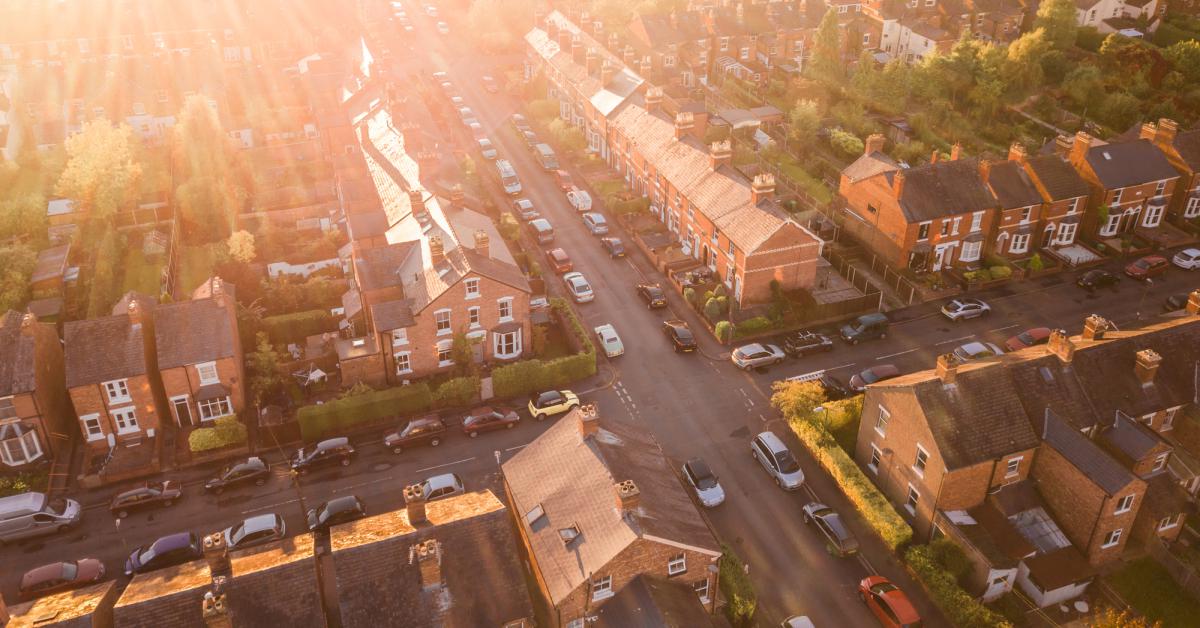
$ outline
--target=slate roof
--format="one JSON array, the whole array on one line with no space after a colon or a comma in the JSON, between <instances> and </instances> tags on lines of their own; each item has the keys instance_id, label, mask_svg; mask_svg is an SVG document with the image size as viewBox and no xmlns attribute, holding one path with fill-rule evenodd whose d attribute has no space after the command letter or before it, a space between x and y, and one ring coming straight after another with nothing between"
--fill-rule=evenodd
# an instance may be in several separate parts
<instances>
[{"instance_id":1,"label":"slate roof","mask_svg":"<svg viewBox=\"0 0 1200 628\"><path fill-rule=\"evenodd\" d=\"M1012 160L992 164L987 181L987 185L998 201L1002 209L1012 209L1042 204L1043 200L1033 182L1020 164Z\"/></svg>"},{"instance_id":2,"label":"slate roof","mask_svg":"<svg viewBox=\"0 0 1200 628\"><path fill-rule=\"evenodd\" d=\"M186 563L134 576L118 600L114 608L115 625L124 628L206 628L202 615L202 601L204 594L212 589L212 578L208 564L204 559Z\"/></svg>"},{"instance_id":3,"label":"slate roof","mask_svg":"<svg viewBox=\"0 0 1200 628\"><path fill-rule=\"evenodd\" d=\"M850 182L857 182L885 172L897 170L899 166L891 157L878 151L861 156L843 170L841 174L847 177Z\"/></svg>"},{"instance_id":4,"label":"slate roof","mask_svg":"<svg viewBox=\"0 0 1200 628\"><path fill-rule=\"evenodd\" d=\"M1080 551L1073 546L1069 546L1027 559L1025 563L1029 570L1030 579L1038 585L1045 591L1050 591L1070 585L1087 581L1095 576L1095 571Z\"/></svg>"},{"instance_id":5,"label":"slate roof","mask_svg":"<svg viewBox=\"0 0 1200 628\"><path fill-rule=\"evenodd\" d=\"M49 248L38 253L35 268L30 278L31 284L55 278L62 278L66 270L70 247L69 243L60 246Z\"/></svg>"},{"instance_id":6,"label":"slate roof","mask_svg":"<svg viewBox=\"0 0 1200 628\"><path fill-rule=\"evenodd\" d=\"M145 359L145 331L143 327L133 328L127 314L92 319L67 322L64 326L64 343L66 384L68 388L93 384L145 374L147 370Z\"/></svg>"},{"instance_id":7,"label":"slate roof","mask_svg":"<svg viewBox=\"0 0 1200 628\"><path fill-rule=\"evenodd\" d=\"M82 588L41 597L28 602L8 606L10 617L4 628L90 628L94 626L111 625L111 613L118 591L117 580L109 580Z\"/></svg>"},{"instance_id":8,"label":"slate roof","mask_svg":"<svg viewBox=\"0 0 1200 628\"><path fill-rule=\"evenodd\" d=\"M1042 424L1041 435L1044 442L1057 451L1097 486L1112 497L1136 480L1135 476L1121 464L1079 431L1052 412L1046 411Z\"/></svg>"},{"instance_id":9,"label":"slate roof","mask_svg":"<svg viewBox=\"0 0 1200 628\"><path fill-rule=\"evenodd\" d=\"M1126 456L1132 461L1140 461L1158 445L1165 442L1151 429L1134 421L1129 417L1123 414L1119 414L1101 431L1100 436L1105 442Z\"/></svg>"},{"instance_id":10,"label":"slate roof","mask_svg":"<svg viewBox=\"0 0 1200 628\"><path fill-rule=\"evenodd\" d=\"M1089 185L1072 165L1061 157L1055 154L1034 156L1028 159L1029 167L1054 201L1077 197L1090 195L1092 191Z\"/></svg>"},{"instance_id":11,"label":"slate roof","mask_svg":"<svg viewBox=\"0 0 1200 628\"><path fill-rule=\"evenodd\" d=\"M1180 132L1176 135L1173 145L1175 149L1186 164L1195 172L1200 172L1200 129Z\"/></svg>"},{"instance_id":12,"label":"slate roof","mask_svg":"<svg viewBox=\"0 0 1200 628\"><path fill-rule=\"evenodd\" d=\"M392 300L370 306L375 329L381 331L387 331L414 325L416 321L412 311L411 304L404 300Z\"/></svg>"},{"instance_id":13,"label":"slate roof","mask_svg":"<svg viewBox=\"0 0 1200 628\"><path fill-rule=\"evenodd\" d=\"M620 590L596 611L596 621L594 625L598 628L700 628L720 625L703 607L694 591L685 584L669 581L663 578L641 575Z\"/></svg>"},{"instance_id":14,"label":"slate roof","mask_svg":"<svg viewBox=\"0 0 1200 628\"><path fill-rule=\"evenodd\" d=\"M583 439L579 423L582 410L576 408L502 465L516 517L528 538L553 604L557 604L640 538L655 537L719 554L719 546L668 464L658 444L649 432L618 421L602 421L595 436ZM632 479L641 493L638 507L627 514L617 507L616 483ZM569 544L564 543L558 531L576 525L580 536ZM539 504L544 514L531 524L524 519Z\"/></svg>"},{"instance_id":15,"label":"slate roof","mask_svg":"<svg viewBox=\"0 0 1200 628\"><path fill-rule=\"evenodd\" d=\"M980 175L977 161L973 159L945 160L904 170L905 182L900 198L900 206L909 222L919 222L993 208L998 205L997 200L984 184Z\"/></svg>"},{"instance_id":16,"label":"slate roof","mask_svg":"<svg viewBox=\"0 0 1200 628\"><path fill-rule=\"evenodd\" d=\"M407 628L501 626L510 621L534 616L508 510L491 492L481 490L426 504L427 523L412 525L403 509L336 526L329 532L333 567L325 576L335 578L341 622L346 628L395 625L400 617ZM417 563L411 552L414 546L431 539L440 542L442 586L424 588Z\"/></svg>"},{"instance_id":17,"label":"slate roof","mask_svg":"<svg viewBox=\"0 0 1200 628\"><path fill-rule=\"evenodd\" d=\"M1048 409L1075 426L1082 428L1097 425L1099 418L1079 380L1071 366L1062 362L1058 357L1047 352L1043 346L1030 350L1021 351L1023 356L1038 355L1009 363L1007 368L1029 417L1040 419Z\"/></svg>"},{"instance_id":18,"label":"slate roof","mask_svg":"<svg viewBox=\"0 0 1200 628\"><path fill-rule=\"evenodd\" d=\"M1086 160L1106 189L1120 188L1167 179L1177 178L1179 174L1161 151L1150 140L1139 139L1134 141L1106 144L1092 147L1087 151Z\"/></svg>"},{"instance_id":19,"label":"slate roof","mask_svg":"<svg viewBox=\"0 0 1200 628\"><path fill-rule=\"evenodd\" d=\"M416 242L411 242L398 243L380 247L374 247L362 249L355 252L355 267L358 271L357 278L360 288L365 291L401 286L403 282L399 269L418 246Z\"/></svg>"},{"instance_id":20,"label":"slate roof","mask_svg":"<svg viewBox=\"0 0 1200 628\"><path fill-rule=\"evenodd\" d=\"M223 358L235 357L236 346L239 340L235 321L230 311L219 305L217 299L206 299L182 301L158 305L154 311L155 338L159 369L166 369L213 361Z\"/></svg>"},{"instance_id":21,"label":"slate roof","mask_svg":"<svg viewBox=\"0 0 1200 628\"><path fill-rule=\"evenodd\" d=\"M34 391L36 387L36 368L35 364L36 344L34 337L21 334L21 323L24 315L9 309L0 318L0 396L6 396Z\"/></svg>"},{"instance_id":22,"label":"slate roof","mask_svg":"<svg viewBox=\"0 0 1200 628\"><path fill-rule=\"evenodd\" d=\"M282 541L247 550L232 553L230 559L232 575L225 589L235 626L289 626L322 627L327 625L320 592L313 536L307 533L290 537Z\"/></svg>"}]
</instances>

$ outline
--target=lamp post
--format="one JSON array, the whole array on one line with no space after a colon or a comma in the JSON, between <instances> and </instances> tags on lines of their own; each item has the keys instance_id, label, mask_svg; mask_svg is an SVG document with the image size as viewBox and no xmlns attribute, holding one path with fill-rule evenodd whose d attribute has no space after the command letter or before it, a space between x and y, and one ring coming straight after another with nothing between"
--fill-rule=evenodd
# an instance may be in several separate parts
<instances>
[{"instance_id":1,"label":"lamp post","mask_svg":"<svg viewBox=\"0 0 1200 628\"><path fill-rule=\"evenodd\" d=\"M827 432L829 431L829 413L827 407L820 405L813 408L813 412L819 414L820 418L820 423L823 429Z\"/></svg>"}]
</instances>

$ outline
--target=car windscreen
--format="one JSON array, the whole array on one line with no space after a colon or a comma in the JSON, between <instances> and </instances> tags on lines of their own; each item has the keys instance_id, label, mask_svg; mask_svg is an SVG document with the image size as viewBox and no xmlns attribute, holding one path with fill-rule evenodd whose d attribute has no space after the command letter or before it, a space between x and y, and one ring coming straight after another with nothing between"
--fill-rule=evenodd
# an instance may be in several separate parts
<instances>
[{"instance_id":1,"label":"car windscreen","mask_svg":"<svg viewBox=\"0 0 1200 628\"><path fill-rule=\"evenodd\" d=\"M878 381L879 377L875 371L871 369L867 369L861 373L861 377L864 382L868 384L872 384Z\"/></svg>"},{"instance_id":2,"label":"car windscreen","mask_svg":"<svg viewBox=\"0 0 1200 628\"><path fill-rule=\"evenodd\" d=\"M73 580L76 578L78 571L77 563L67 562L69 563L63 563L62 576L63 580Z\"/></svg>"},{"instance_id":3,"label":"car windscreen","mask_svg":"<svg viewBox=\"0 0 1200 628\"><path fill-rule=\"evenodd\" d=\"M793 456L790 451L784 451L776 454L775 457L779 465L780 472L787 474L794 473L799 470L799 465Z\"/></svg>"},{"instance_id":4,"label":"car windscreen","mask_svg":"<svg viewBox=\"0 0 1200 628\"><path fill-rule=\"evenodd\" d=\"M143 565L147 564L154 559L157 554L155 547L152 545L141 553L139 556L139 563Z\"/></svg>"},{"instance_id":5,"label":"car windscreen","mask_svg":"<svg viewBox=\"0 0 1200 628\"><path fill-rule=\"evenodd\" d=\"M231 539L233 545L237 545L245 537L246 533L244 522L236 526L230 535Z\"/></svg>"},{"instance_id":6,"label":"car windscreen","mask_svg":"<svg viewBox=\"0 0 1200 628\"><path fill-rule=\"evenodd\" d=\"M674 327L675 333L678 339L682 341L689 341L693 340L693 336L691 331L687 328L681 327Z\"/></svg>"}]
</instances>

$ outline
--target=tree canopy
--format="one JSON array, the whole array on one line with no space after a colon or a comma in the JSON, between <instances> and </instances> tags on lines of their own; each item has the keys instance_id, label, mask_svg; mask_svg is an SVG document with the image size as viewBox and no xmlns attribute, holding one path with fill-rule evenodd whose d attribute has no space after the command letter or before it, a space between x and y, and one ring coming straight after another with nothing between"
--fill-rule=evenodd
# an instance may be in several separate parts
<instances>
[{"instance_id":1,"label":"tree canopy","mask_svg":"<svg viewBox=\"0 0 1200 628\"><path fill-rule=\"evenodd\" d=\"M68 138L65 143L68 157L65 168L56 186L56 194L74 201L82 211L87 213L90 222L110 223L118 210L129 207L135 201L143 166L136 161L131 130L127 125L115 126L105 119L94 119L84 123L81 132Z\"/></svg>"},{"instance_id":2,"label":"tree canopy","mask_svg":"<svg viewBox=\"0 0 1200 628\"><path fill-rule=\"evenodd\" d=\"M193 95L187 99L174 128L174 155L176 182L175 196L184 238L191 243L207 243L225 239L231 234L242 202L246 197L247 179L236 149L231 143L213 109L203 96Z\"/></svg>"},{"instance_id":3,"label":"tree canopy","mask_svg":"<svg viewBox=\"0 0 1200 628\"><path fill-rule=\"evenodd\" d=\"M1045 31L1047 41L1057 50L1066 50L1075 44L1078 29L1077 22L1077 6L1072 0L1044 0L1038 8L1033 26L1035 30L1040 29Z\"/></svg>"},{"instance_id":4,"label":"tree canopy","mask_svg":"<svg viewBox=\"0 0 1200 628\"><path fill-rule=\"evenodd\" d=\"M841 50L841 35L836 9L831 6L822 18L814 35L813 54L809 69L811 76L820 80L836 82L844 78Z\"/></svg>"},{"instance_id":5,"label":"tree canopy","mask_svg":"<svg viewBox=\"0 0 1200 628\"><path fill-rule=\"evenodd\" d=\"M24 244L14 244L0 247L0 313L12 309L20 309L27 302L29 295L29 280L36 265L36 254L32 248Z\"/></svg>"}]
</instances>

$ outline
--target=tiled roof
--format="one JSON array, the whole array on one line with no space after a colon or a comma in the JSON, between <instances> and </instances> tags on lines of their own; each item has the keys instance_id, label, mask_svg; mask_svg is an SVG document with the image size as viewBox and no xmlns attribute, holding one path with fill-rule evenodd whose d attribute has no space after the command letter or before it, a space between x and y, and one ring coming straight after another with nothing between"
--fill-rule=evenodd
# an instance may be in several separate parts
<instances>
[{"instance_id":1,"label":"tiled roof","mask_svg":"<svg viewBox=\"0 0 1200 628\"><path fill-rule=\"evenodd\" d=\"M419 248L416 242L403 242L380 247L367 248L356 251L354 262L360 289L367 291L403 285L404 280L400 275L400 270L413 251Z\"/></svg>"},{"instance_id":2,"label":"tiled roof","mask_svg":"<svg viewBox=\"0 0 1200 628\"><path fill-rule=\"evenodd\" d=\"M69 243L59 246L46 249L38 253L36 265L29 282L34 283L63 276L66 269L70 247Z\"/></svg>"},{"instance_id":3,"label":"tiled roof","mask_svg":"<svg viewBox=\"0 0 1200 628\"><path fill-rule=\"evenodd\" d=\"M1056 356L1040 348L1022 351L1026 359L1009 363L1007 369L1025 408L1028 416L1040 419L1048 409L1077 427L1084 428L1095 425L1099 418L1079 380L1069 364L1065 364Z\"/></svg>"},{"instance_id":4,"label":"tiled roof","mask_svg":"<svg viewBox=\"0 0 1200 628\"><path fill-rule=\"evenodd\" d=\"M317 562L312 534L305 533L255 549L233 552L230 559L232 576L225 588L230 610L236 626L287 626L322 627L327 625L322 603L320 583L317 578Z\"/></svg>"},{"instance_id":5,"label":"tiled roof","mask_svg":"<svg viewBox=\"0 0 1200 628\"><path fill-rule=\"evenodd\" d=\"M1120 188L1179 177L1179 173L1170 163L1160 149L1147 139L1139 139L1134 141L1108 144L1092 147L1087 151L1086 160L1106 189Z\"/></svg>"},{"instance_id":6,"label":"tiled roof","mask_svg":"<svg viewBox=\"0 0 1200 628\"><path fill-rule=\"evenodd\" d=\"M0 396L5 396L34 391L36 387L36 375L35 362L36 346L34 337L21 334L21 323L24 315L9 309L0 318Z\"/></svg>"},{"instance_id":7,"label":"tiled roof","mask_svg":"<svg viewBox=\"0 0 1200 628\"><path fill-rule=\"evenodd\" d=\"M553 604L557 604L595 573L600 571L639 538L654 537L716 553L721 550L663 456L660 448L649 432L618 421L602 421L596 435L583 439L580 426L581 410L576 408L502 465L519 522L529 539ZM627 514L617 507L616 483L632 479L640 492L639 506ZM559 531L577 526L579 537L566 544ZM531 523L525 519L538 506L543 514Z\"/></svg>"},{"instance_id":8,"label":"tiled roof","mask_svg":"<svg viewBox=\"0 0 1200 628\"><path fill-rule=\"evenodd\" d=\"M239 340L235 320L231 311L220 305L215 298L174 302L157 306L154 312L154 325L159 369L165 369L202 363L235 356L236 346Z\"/></svg>"},{"instance_id":9,"label":"tiled roof","mask_svg":"<svg viewBox=\"0 0 1200 628\"><path fill-rule=\"evenodd\" d=\"M205 623L202 617L202 600L205 593L212 590L212 578L208 563L202 559L134 576L115 605L114 610L115 625L124 628L205 628Z\"/></svg>"},{"instance_id":10,"label":"tiled roof","mask_svg":"<svg viewBox=\"0 0 1200 628\"><path fill-rule=\"evenodd\" d=\"M882 173L896 170L900 167L893 159L884 153L876 151L868 155L862 155L842 171L842 175L846 176L852 183L860 181Z\"/></svg>"},{"instance_id":11,"label":"tiled roof","mask_svg":"<svg viewBox=\"0 0 1200 628\"><path fill-rule=\"evenodd\" d=\"M701 628L721 625L707 612L694 591L686 584L641 574L618 591L615 595L596 611L595 628Z\"/></svg>"},{"instance_id":12,"label":"tiled roof","mask_svg":"<svg viewBox=\"0 0 1200 628\"><path fill-rule=\"evenodd\" d=\"M1057 451L1097 486L1111 496L1115 495L1137 479L1132 473L1074 427L1048 410L1042 422L1041 436L1044 442Z\"/></svg>"},{"instance_id":13,"label":"tiled roof","mask_svg":"<svg viewBox=\"0 0 1200 628\"><path fill-rule=\"evenodd\" d=\"M997 206L997 200L984 184L980 176L977 161L973 159L945 160L904 170L905 182L900 199L900 206L910 222L919 222L993 208Z\"/></svg>"},{"instance_id":14,"label":"tiled roof","mask_svg":"<svg viewBox=\"0 0 1200 628\"><path fill-rule=\"evenodd\" d=\"M1012 160L993 164L990 169L988 178L986 183L998 201L1002 209L1011 209L1042 204L1042 197L1021 165Z\"/></svg>"},{"instance_id":15,"label":"tiled roof","mask_svg":"<svg viewBox=\"0 0 1200 628\"><path fill-rule=\"evenodd\" d=\"M426 504L427 523L411 525L405 509L378 515L334 527L330 533L333 573L337 590L341 624L347 628L394 625L401 617L406 628L477 626L503 626L509 621L534 617L508 509L490 492L483 490ZM412 550L425 540L436 540L441 546L441 586L423 586L419 566Z\"/></svg>"},{"instance_id":16,"label":"tiled roof","mask_svg":"<svg viewBox=\"0 0 1200 628\"><path fill-rule=\"evenodd\" d=\"M1090 195L1092 190L1086 181L1079 174L1077 170L1061 157L1055 154L1034 156L1028 159L1028 165L1054 201L1077 197Z\"/></svg>"},{"instance_id":17,"label":"tiled roof","mask_svg":"<svg viewBox=\"0 0 1200 628\"><path fill-rule=\"evenodd\" d=\"M147 369L145 359L145 331L142 326L133 327L127 314L93 319L67 322L64 327L64 343L66 384L68 388L98 383L145 374Z\"/></svg>"},{"instance_id":18,"label":"tiled roof","mask_svg":"<svg viewBox=\"0 0 1200 628\"><path fill-rule=\"evenodd\" d=\"M1200 129L1196 130L1179 132L1176 137L1173 144L1176 150L1187 165L1195 172L1200 172Z\"/></svg>"},{"instance_id":19,"label":"tiled roof","mask_svg":"<svg viewBox=\"0 0 1200 628\"><path fill-rule=\"evenodd\" d=\"M91 586L41 597L31 601L7 607L10 617L4 628L84 628L95 626L111 625L111 607L117 596L118 589L116 580L109 580Z\"/></svg>"},{"instance_id":20,"label":"tiled roof","mask_svg":"<svg viewBox=\"0 0 1200 628\"><path fill-rule=\"evenodd\" d=\"M1156 447L1165 441L1149 428L1136 422L1122 413L1117 415L1110 423L1106 423L1100 434L1103 441L1135 462L1141 460Z\"/></svg>"},{"instance_id":21,"label":"tiled roof","mask_svg":"<svg viewBox=\"0 0 1200 628\"><path fill-rule=\"evenodd\" d=\"M1071 361L1072 369L1089 397L1097 415L1104 422L1108 422L1120 411L1135 417L1194 401L1197 397L1196 378L1200 362L1200 318L1189 317L1159 327L1140 331L1108 332L1102 341L1092 343L1082 342ZM1143 385L1135 374L1135 353L1149 347L1163 359L1151 385Z\"/></svg>"},{"instance_id":22,"label":"tiled roof","mask_svg":"<svg viewBox=\"0 0 1200 628\"><path fill-rule=\"evenodd\" d=\"M372 305L371 312L375 328L380 331L392 330L411 326L416 323L410 304L404 300L393 300Z\"/></svg>"}]
</instances>

